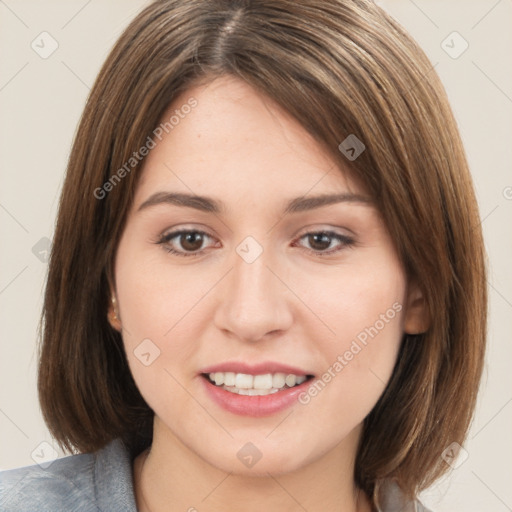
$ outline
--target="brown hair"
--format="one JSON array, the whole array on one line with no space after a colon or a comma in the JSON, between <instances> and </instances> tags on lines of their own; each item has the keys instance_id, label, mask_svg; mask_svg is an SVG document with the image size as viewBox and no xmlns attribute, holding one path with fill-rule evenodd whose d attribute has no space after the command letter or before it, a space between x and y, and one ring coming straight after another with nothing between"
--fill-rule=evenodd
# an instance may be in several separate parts
<instances>
[{"instance_id":1,"label":"brown hair","mask_svg":"<svg viewBox=\"0 0 512 512\"><path fill-rule=\"evenodd\" d=\"M439 455L453 441L463 444L473 412L484 359L487 300L484 250L477 206L462 144L443 87L424 53L397 23L370 0L164 0L151 3L129 25L109 55L90 94L73 145L62 192L45 295L38 386L43 414L51 432L63 448L84 452L96 450L120 436L134 454L151 442L152 413L139 393L128 366L120 334L108 324L107 313L114 257L142 166L137 164L103 199L97 199L97 191L144 145L173 99L191 87L226 73L240 78L275 101L309 131L339 164L358 177L377 203L408 274L422 289L431 321L427 333L404 337L395 370L386 390L365 421L355 467L355 482L371 497L376 495L381 478L394 478L410 497L427 487L448 468ZM367 146L356 160L348 161L337 146L352 133Z\"/></svg>"}]
</instances>

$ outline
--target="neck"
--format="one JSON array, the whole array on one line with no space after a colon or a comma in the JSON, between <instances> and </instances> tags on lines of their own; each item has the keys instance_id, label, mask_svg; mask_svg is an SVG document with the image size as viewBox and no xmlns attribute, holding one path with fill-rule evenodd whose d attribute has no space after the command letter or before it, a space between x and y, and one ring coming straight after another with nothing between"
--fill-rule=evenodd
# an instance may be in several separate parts
<instances>
[{"instance_id":1,"label":"neck","mask_svg":"<svg viewBox=\"0 0 512 512\"><path fill-rule=\"evenodd\" d=\"M139 455L134 461L134 479L137 508L140 512L187 511L229 512L233 511L258 512L262 510L278 510L282 512L291 512L306 510L310 512L370 512L371 508L365 495L356 488L353 477L355 454L346 452L347 446L357 446L358 432L353 432L338 445L318 459L290 473L280 475L278 471L257 476L244 475L223 471L208 463L184 445L163 426L155 416L153 443L149 451Z\"/></svg>"}]
</instances>

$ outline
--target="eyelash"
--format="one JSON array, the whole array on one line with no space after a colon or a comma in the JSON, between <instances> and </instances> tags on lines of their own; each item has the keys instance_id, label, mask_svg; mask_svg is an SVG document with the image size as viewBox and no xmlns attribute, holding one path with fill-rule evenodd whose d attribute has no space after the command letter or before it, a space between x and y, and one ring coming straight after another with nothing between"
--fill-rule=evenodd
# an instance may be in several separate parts
<instances>
[{"instance_id":1,"label":"eyelash","mask_svg":"<svg viewBox=\"0 0 512 512\"><path fill-rule=\"evenodd\" d=\"M196 257L201 255L204 249L196 252L184 253L171 248L167 245L171 240L180 236L180 235L193 233L203 235L209 238L213 238L208 233L198 230L189 230L183 229L161 235L154 243L162 245L163 249L174 255L182 257ZM326 251L319 251L306 248L307 252L317 256L324 257L329 256L340 251L344 248L350 247L355 244L355 240L352 238L333 231L325 231L321 230L308 232L300 236L297 240L313 235L324 235L336 239L341 242L341 246L338 249Z\"/></svg>"}]
</instances>

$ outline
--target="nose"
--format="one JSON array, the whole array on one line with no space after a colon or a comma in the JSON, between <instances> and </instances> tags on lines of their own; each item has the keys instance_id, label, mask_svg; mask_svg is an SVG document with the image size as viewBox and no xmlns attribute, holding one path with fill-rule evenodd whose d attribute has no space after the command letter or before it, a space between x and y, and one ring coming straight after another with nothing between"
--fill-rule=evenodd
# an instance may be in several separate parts
<instances>
[{"instance_id":1,"label":"nose","mask_svg":"<svg viewBox=\"0 0 512 512\"><path fill-rule=\"evenodd\" d=\"M292 325L293 317L290 303L292 295L277 275L278 268L270 262L265 250L254 262L249 263L237 254L234 255L233 265L231 270L218 288L219 299L218 304L214 317L214 324L220 329L241 340L248 341L258 341L271 334L286 331Z\"/></svg>"}]
</instances>

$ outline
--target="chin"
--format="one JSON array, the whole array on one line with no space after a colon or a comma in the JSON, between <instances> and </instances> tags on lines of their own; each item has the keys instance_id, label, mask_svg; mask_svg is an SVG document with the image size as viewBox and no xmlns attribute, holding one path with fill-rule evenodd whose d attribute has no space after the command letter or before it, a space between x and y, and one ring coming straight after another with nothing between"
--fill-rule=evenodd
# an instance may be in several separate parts
<instances>
[{"instance_id":1,"label":"chin","mask_svg":"<svg viewBox=\"0 0 512 512\"><path fill-rule=\"evenodd\" d=\"M321 452L316 455L302 443L290 441L289 443L274 443L264 438L269 433L251 436L244 436L244 440L231 440L222 445L212 443L204 447L198 447L197 455L209 464L225 472L243 476L268 477L269 473L274 476L291 473L304 467L321 455Z\"/></svg>"}]
</instances>

